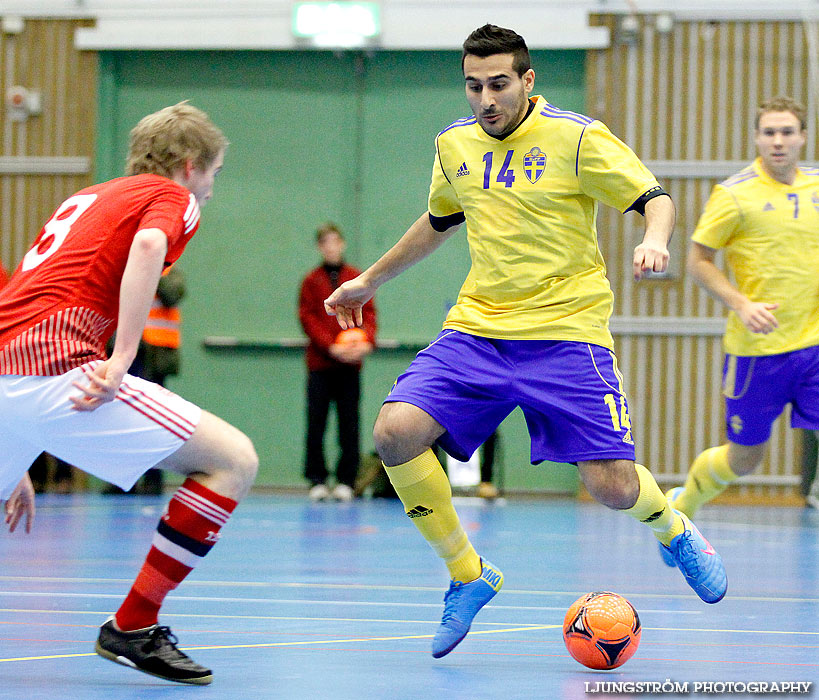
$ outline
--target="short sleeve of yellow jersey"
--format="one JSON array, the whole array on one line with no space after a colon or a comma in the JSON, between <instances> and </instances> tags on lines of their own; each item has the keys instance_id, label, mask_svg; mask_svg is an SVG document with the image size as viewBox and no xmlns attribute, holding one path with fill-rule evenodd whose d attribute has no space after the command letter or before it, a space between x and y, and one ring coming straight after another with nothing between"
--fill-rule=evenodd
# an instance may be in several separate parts
<instances>
[{"instance_id":1,"label":"short sleeve of yellow jersey","mask_svg":"<svg viewBox=\"0 0 819 700\"><path fill-rule=\"evenodd\" d=\"M587 195L612 207L624 212L642 195L654 187L659 187L657 180L627 145L614 136L606 126L597 120L585 127L578 149L578 176L581 190Z\"/></svg>"},{"instance_id":2,"label":"short sleeve of yellow jersey","mask_svg":"<svg viewBox=\"0 0 819 700\"><path fill-rule=\"evenodd\" d=\"M438 142L436 138L436 151L431 181L428 205L429 212L435 217L443 217L462 212L463 210L455 191L442 169L438 149Z\"/></svg>"},{"instance_id":3,"label":"short sleeve of yellow jersey","mask_svg":"<svg viewBox=\"0 0 819 700\"><path fill-rule=\"evenodd\" d=\"M734 234L740 222L741 217L737 202L724 186L718 184L714 189L699 220L691 240L714 249L719 249L726 246Z\"/></svg>"}]
</instances>

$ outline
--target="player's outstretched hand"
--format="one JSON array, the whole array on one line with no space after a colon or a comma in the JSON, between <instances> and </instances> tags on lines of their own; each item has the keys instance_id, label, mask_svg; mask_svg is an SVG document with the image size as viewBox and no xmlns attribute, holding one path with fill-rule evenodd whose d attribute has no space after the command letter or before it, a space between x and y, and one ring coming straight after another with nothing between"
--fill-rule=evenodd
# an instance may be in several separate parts
<instances>
[{"instance_id":1,"label":"player's outstretched hand","mask_svg":"<svg viewBox=\"0 0 819 700\"><path fill-rule=\"evenodd\" d=\"M126 371L113 362L113 358L98 364L85 374L84 381L73 382L73 386L80 390L83 394L70 397L74 410L92 411L105 403L114 400L121 384Z\"/></svg>"},{"instance_id":2,"label":"player's outstretched hand","mask_svg":"<svg viewBox=\"0 0 819 700\"><path fill-rule=\"evenodd\" d=\"M774 303L758 302L747 300L743 305L738 308L736 312L744 325L753 333L758 333L767 334L775 330L778 326L778 322L772 311L778 308L778 304Z\"/></svg>"},{"instance_id":3,"label":"player's outstretched hand","mask_svg":"<svg viewBox=\"0 0 819 700\"><path fill-rule=\"evenodd\" d=\"M335 316L341 328L346 329L363 325L362 306L373 297L376 289L363 282L360 276L339 286L324 302L325 311L328 315Z\"/></svg>"},{"instance_id":4,"label":"player's outstretched hand","mask_svg":"<svg viewBox=\"0 0 819 700\"><path fill-rule=\"evenodd\" d=\"M633 269L634 279L638 281L648 272L663 272L667 269L669 260L669 253L667 247L658 243L645 240L635 248L633 260Z\"/></svg>"},{"instance_id":5,"label":"player's outstretched hand","mask_svg":"<svg viewBox=\"0 0 819 700\"><path fill-rule=\"evenodd\" d=\"M33 525L35 514L35 493L32 483L28 474L25 474L14 490L5 504L5 521L9 528L9 531L13 533L16 529L21 519L25 516L25 529L26 533L30 533Z\"/></svg>"}]
</instances>

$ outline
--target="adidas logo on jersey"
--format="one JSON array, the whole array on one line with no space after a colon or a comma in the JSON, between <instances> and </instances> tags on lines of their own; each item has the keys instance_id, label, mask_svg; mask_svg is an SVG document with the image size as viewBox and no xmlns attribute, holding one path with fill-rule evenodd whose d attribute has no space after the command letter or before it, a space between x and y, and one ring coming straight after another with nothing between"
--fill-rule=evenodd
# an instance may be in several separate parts
<instances>
[{"instance_id":1,"label":"adidas logo on jersey","mask_svg":"<svg viewBox=\"0 0 819 700\"><path fill-rule=\"evenodd\" d=\"M762 211L771 211L775 210L775 207L769 202L767 202L763 208Z\"/></svg>"},{"instance_id":2,"label":"adidas logo on jersey","mask_svg":"<svg viewBox=\"0 0 819 700\"><path fill-rule=\"evenodd\" d=\"M433 513L433 510L420 505L413 508L407 512L408 518L415 518L427 516Z\"/></svg>"},{"instance_id":3,"label":"adidas logo on jersey","mask_svg":"<svg viewBox=\"0 0 819 700\"><path fill-rule=\"evenodd\" d=\"M457 177L465 176L470 174L470 172L465 162L464 161L460 167L459 167L457 171L456 176Z\"/></svg>"}]
</instances>

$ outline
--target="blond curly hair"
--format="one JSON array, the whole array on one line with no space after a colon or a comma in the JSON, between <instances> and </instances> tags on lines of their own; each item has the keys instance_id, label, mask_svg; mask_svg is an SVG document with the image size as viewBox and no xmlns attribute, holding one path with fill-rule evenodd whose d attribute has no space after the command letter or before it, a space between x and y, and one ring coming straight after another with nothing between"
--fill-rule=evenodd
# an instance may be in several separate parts
<instances>
[{"instance_id":1,"label":"blond curly hair","mask_svg":"<svg viewBox=\"0 0 819 700\"><path fill-rule=\"evenodd\" d=\"M147 115L130 132L129 148L126 164L126 175L132 175L148 173L172 177L182 169L189 160L199 169L206 169L227 146L228 142L219 128L215 126L206 113L184 101Z\"/></svg>"}]
</instances>

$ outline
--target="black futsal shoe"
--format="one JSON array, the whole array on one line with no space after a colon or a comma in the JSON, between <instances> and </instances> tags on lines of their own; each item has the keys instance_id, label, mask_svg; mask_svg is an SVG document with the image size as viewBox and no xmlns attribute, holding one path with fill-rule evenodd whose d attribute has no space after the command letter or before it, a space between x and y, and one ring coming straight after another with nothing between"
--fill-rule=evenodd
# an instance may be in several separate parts
<instances>
[{"instance_id":1,"label":"black futsal shoe","mask_svg":"<svg viewBox=\"0 0 819 700\"><path fill-rule=\"evenodd\" d=\"M176 647L178 640L168 627L155 625L145 629L129 632L117 630L112 617L102 625L95 648L96 653L105 658L115 662L163 679L180 683L206 685L212 682L212 671L198 664Z\"/></svg>"}]
</instances>

